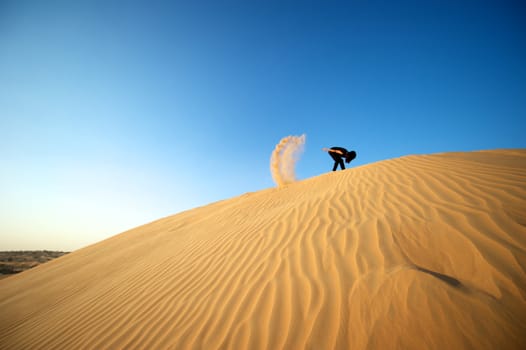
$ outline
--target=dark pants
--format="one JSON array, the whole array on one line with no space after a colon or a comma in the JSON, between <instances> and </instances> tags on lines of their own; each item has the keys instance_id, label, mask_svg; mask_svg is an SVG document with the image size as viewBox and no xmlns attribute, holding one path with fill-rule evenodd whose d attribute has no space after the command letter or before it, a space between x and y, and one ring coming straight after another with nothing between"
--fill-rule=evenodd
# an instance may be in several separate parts
<instances>
[{"instance_id":1,"label":"dark pants","mask_svg":"<svg viewBox=\"0 0 526 350\"><path fill-rule=\"evenodd\" d=\"M332 170L335 171L337 170L338 165L340 165L341 169L344 170L345 168L343 157L337 153L329 152L330 156L333 158L335 162Z\"/></svg>"}]
</instances>

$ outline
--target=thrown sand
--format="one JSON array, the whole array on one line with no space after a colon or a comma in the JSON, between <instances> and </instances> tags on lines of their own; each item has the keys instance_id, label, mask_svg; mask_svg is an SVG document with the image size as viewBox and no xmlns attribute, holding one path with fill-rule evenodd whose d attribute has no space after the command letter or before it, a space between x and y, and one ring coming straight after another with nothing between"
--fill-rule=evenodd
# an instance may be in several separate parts
<instances>
[{"instance_id":1,"label":"thrown sand","mask_svg":"<svg viewBox=\"0 0 526 350\"><path fill-rule=\"evenodd\" d=\"M251 193L171 216L113 237L7 279L0 280L0 349L319 349L526 349L526 149L404 157L323 175L280 188Z\"/></svg>"}]
</instances>

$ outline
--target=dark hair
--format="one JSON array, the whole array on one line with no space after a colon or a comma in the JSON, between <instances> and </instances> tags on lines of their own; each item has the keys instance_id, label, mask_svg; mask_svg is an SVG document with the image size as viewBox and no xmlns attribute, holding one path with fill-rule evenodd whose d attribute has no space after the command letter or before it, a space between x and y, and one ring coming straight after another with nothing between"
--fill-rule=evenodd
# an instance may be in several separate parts
<instances>
[{"instance_id":1,"label":"dark hair","mask_svg":"<svg viewBox=\"0 0 526 350\"><path fill-rule=\"evenodd\" d=\"M350 163L352 160L356 158L356 153L355 151L351 151L346 153L345 158L346 163Z\"/></svg>"}]
</instances>

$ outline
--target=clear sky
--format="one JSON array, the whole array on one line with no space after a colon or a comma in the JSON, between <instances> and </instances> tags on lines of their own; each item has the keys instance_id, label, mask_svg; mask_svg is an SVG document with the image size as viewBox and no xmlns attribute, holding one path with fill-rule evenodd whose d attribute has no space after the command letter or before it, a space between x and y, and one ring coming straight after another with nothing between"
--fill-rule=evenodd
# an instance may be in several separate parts
<instances>
[{"instance_id":1,"label":"clear sky","mask_svg":"<svg viewBox=\"0 0 526 350\"><path fill-rule=\"evenodd\" d=\"M202 205L274 186L269 169L270 152L283 136L307 134L306 149L296 168L299 180L329 172L333 162L321 147L341 146L358 151L353 166L411 154L526 147L526 6L523 1L404 1L271 1L82 1L48 1L0 0L0 250L31 249L74 250L158 218Z\"/></svg>"}]
</instances>

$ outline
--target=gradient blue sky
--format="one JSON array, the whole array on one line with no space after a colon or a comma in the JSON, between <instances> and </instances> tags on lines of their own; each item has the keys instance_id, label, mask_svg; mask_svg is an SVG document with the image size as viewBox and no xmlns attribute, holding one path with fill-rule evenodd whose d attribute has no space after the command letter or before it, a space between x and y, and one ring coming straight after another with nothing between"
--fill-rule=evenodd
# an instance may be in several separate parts
<instances>
[{"instance_id":1,"label":"gradient blue sky","mask_svg":"<svg viewBox=\"0 0 526 350\"><path fill-rule=\"evenodd\" d=\"M147 222L197 206L274 186L269 169L270 153L283 136L307 134L307 145L296 171L300 180L330 171L333 162L320 148L337 145L358 151L354 166L411 154L526 147L526 7L522 1L198 1L0 1L0 250L29 249L74 250Z\"/></svg>"}]
</instances>

